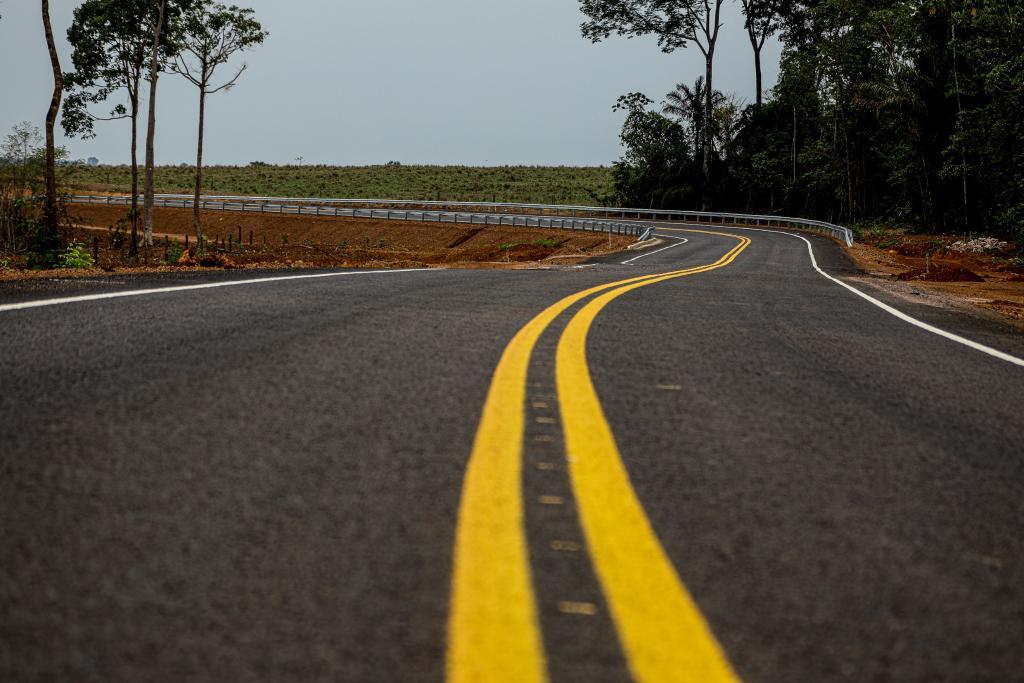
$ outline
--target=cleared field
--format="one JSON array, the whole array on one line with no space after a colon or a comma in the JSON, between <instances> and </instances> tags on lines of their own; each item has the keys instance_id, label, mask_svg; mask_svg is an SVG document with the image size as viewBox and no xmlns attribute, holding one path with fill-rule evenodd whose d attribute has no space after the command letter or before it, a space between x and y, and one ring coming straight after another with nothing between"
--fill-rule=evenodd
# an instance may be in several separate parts
<instances>
[{"instance_id":1,"label":"cleared field","mask_svg":"<svg viewBox=\"0 0 1024 683\"><path fill-rule=\"evenodd\" d=\"M59 272L59 276L94 275L104 271L130 272L205 267L279 268L334 267L413 268L439 266L450 268L508 268L570 265L623 249L634 241L629 237L550 229L425 223L290 215L247 215L212 210L203 213L204 232L208 240L205 250L196 254L194 239L192 257L182 259L185 236L193 228L190 210L157 208L154 213L156 245L141 248L138 257L129 257L124 207L76 205L71 208L70 218L76 227L65 232L65 239L77 241L94 252L97 269ZM17 256L0 273L0 280L52 278L58 271L27 271L24 256Z\"/></svg>"},{"instance_id":2,"label":"cleared field","mask_svg":"<svg viewBox=\"0 0 1024 683\"><path fill-rule=\"evenodd\" d=\"M204 192L210 194L409 199L467 201L491 201L591 205L608 204L613 190L612 170L607 167L476 167L450 166L376 166L356 167L251 165L243 167L209 167L204 170ZM69 168L64 182L74 191L124 192L130 189L130 169L125 165ZM157 167L156 184L159 193L189 193L194 187L194 170L190 167Z\"/></svg>"}]
</instances>

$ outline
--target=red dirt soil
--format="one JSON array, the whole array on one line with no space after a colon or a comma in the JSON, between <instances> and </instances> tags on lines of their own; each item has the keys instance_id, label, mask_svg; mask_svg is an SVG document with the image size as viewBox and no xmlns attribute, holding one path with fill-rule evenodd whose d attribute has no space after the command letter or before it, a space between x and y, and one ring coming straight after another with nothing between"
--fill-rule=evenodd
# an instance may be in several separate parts
<instances>
[{"instance_id":1,"label":"red dirt soil","mask_svg":"<svg viewBox=\"0 0 1024 683\"><path fill-rule=\"evenodd\" d=\"M542 263L553 265L577 263L588 258L624 249L635 240L629 237L562 230L454 224L207 211L202 213L203 229L209 250L223 256L218 267L270 268L291 267L354 267L399 268L434 266L510 268ZM74 228L65 231L65 239L81 241L91 251L95 240L98 254L96 270L60 271L61 276L113 271L164 270L180 267L199 267L199 257L179 264L176 253L192 230L191 209L154 209L154 247L141 249L139 259L127 258L129 226L124 207L72 205L68 208ZM0 280L54 276L52 271L26 271L22 259L13 261L14 268L0 269ZM114 233L115 225L124 232Z\"/></svg>"},{"instance_id":2,"label":"red dirt soil","mask_svg":"<svg viewBox=\"0 0 1024 683\"><path fill-rule=\"evenodd\" d=\"M589 256L609 247L606 235L547 229L473 226L464 224L428 223L307 216L298 216L209 211L202 214L204 235L211 241L237 239L241 227L242 243L248 247L251 234L253 246L304 245L335 246L366 250L415 253L429 262L498 260L537 260L553 256ZM174 209L154 209L154 232L178 237L183 241L185 235L192 232L192 214L190 210ZM123 207L76 205L71 210L73 222L84 226L111 227L126 215ZM613 251L632 243L631 238L617 237L612 240Z\"/></svg>"},{"instance_id":3,"label":"red dirt soil","mask_svg":"<svg viewBox=\"0 0 1024 683\"><path fill-rule=\"evenodd\" d=\"M899 236L897 245L890 246L892 239L870 239L855 244L846 251L860 268L873 275L893 280L902 280L916 287L953 298L963 303L993 311L1018 324L1024 320L1024 269L1006 257L1014 250L1008 249L1006 254L963 254L946 250L942 245L953 242L957 238L929 235ZM887 248L874 247L873 242L881 244Z\"/></svg>"}]
</instances>

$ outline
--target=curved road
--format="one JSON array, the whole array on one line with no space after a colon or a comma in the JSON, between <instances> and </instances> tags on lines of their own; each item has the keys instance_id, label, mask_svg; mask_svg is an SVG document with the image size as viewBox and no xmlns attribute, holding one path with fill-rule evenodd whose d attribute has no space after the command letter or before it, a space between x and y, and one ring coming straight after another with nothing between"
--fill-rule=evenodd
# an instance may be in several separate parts
<instances>
[{"instance_id":1,"label":"curved road","mask_svg":"<svg viewBox=\"0 0 1024 683\"><path fill-rule=\"evenodd\" d=\"M223 680L467 681L480 680L1012 681L1024 677L1024 366L1024 336L996 320L893 296L860 275L832 242L808 236L821 269L918 321L914 325L814 270L803 238L778 233L724 229L682 230L662 227L662 244L585 267L526 271L195 273L3 284L0 298L0 680L150 681ZM920 326L929 325L991 348L981 351Z\"/></svg>"}]
</instances>

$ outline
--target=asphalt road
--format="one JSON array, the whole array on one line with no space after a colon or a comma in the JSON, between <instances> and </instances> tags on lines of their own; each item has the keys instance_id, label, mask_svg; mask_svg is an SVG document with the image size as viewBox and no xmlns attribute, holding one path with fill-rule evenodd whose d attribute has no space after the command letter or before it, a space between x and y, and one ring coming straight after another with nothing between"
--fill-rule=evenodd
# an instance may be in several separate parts
<instances>
[{"instance_id":1,"label":"asphalt road","mask_svg":"<svg viewBox=\"0 0 1024 683\"><path fill-rule=\"evenodd\" d=\"M292 276L297 272L180 274L2 284L0 303L0 681L312 681L550 680L1024 681L1024 368L911 324L815 272L802 239L783 234L714 229L719 234L663 231L665 241L628 265L635 252L584 268L520 271L362 272L80 301L27 309L12 306L46 299ZM928 296L897 297L864 281L832 242L808 236L822 269L915 319L1022 359L1024 335L996 319L937 306ZM571 301L526 343L520 331L546 308L589 288L631 279L635 282ZM505 478L467 476L489 456ZM522 652L509 668L493 667L506 652ZM502 585L507 574L524 590Z\"/></svg>"}]
</instances>

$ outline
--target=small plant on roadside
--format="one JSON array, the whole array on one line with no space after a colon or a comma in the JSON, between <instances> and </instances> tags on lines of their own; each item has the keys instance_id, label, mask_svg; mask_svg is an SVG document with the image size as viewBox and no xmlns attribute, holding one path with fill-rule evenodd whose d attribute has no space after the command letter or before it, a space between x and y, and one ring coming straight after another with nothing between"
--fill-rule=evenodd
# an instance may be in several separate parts
<instances>
[{"instance_id":1,"label":"small plant on roadside","mask_svg":"<svg viewBox=\"0 0 1024 683\"><path fill-rule=\"evenodd\" d=\"M348 248L348 241L346 240L341 240L339 243L339 248L344 249Z\"/></svg>"},{"instance_id":2,"label":"small plant on roadside","mask_svg":"<svg viewBox=\"0 0 1024 683\"><path fill-rule=\"evenodd\" d=\"M124 218L120 218L114 225L109 228L110 238L110 242L113 248L117 249L121 249L127 241L127 233L126 228L128 224L128 220Z\"/></svg>"},{"instance_id":3,"label":"small plant on roadside","mask_svg":"<svg viewBox=\"0 0 1024 683\"><path fill-rule=\"evenodd\" d=\"M183 247L176 239L167 245L166 250L165 262L171 264L176 263L180 260L183 253Z\"/></svg>"},{"instance_id":4,"label":"small plant on roadside","mask_svg":"<svg viewBox=\"0 0 1024 683\"><path fill-rule=\"evenodd\" d=\"M0 258L0 270L5 270L9 268L10 267L10 263L9 259L6 259Z\"/></svg>"},{"instance_id":5,"label":"small plant on roadside","mask_svg":"<svg viewBox=\"0 0 1024 683\"><path fill-rule=\"evenodd\" d=\"M553 238L543 238L534 242L535 245L550 248L555 248L559 245L559 241Z\"/></svg>"},{"instance_id":6,"label":"small plant on roadside","mask_svg":"<svg viewBox=\"0 0 1024 683\"><path fill-rule=\"evenodd\" d=\"M899 247L902 241L892 238L880 240L877 244L878 249L890 249Z\"/></svg>"},{"instance_id":7,"label":"small plant on roadside","mask_svg":"<svg viewBox=\"0 0 1024 683\"><path fill-rule=\"evenodd\" d=\"M503 251L507 251L519 245L519 243L504 243L499 245L499 250Z\"/></svg>"},{"instance_id":8,"label":"small plant on roadside","mask_svg":"<svg viewBox=\"0 0 1024 683\"><path fill-rule=\"evenodd\" d=\"M76 269L89 268L93 267L94 263L91 255L84 245L73 240L58 257L58 267L66 269Z\"/></svg>"},{"instance_id":9,"label":"small plant on roadside","mask_svg":"<svg viewBox=\"0 0 1024 683\"><path fill-rule=\"evenodd\" d=\"M378 248L382 248L381 249L385 248L385 240L384 238L380 238L378 244Z\"/></svg>"},{"instance_id":10,"label":"small plant on roadside","mask_svg":"<svg viewBox=\"0 0 1024 683\"><path fill-rule=\"evenodd\" d=\"M867 240L883 236L886 232L890 230L890 226L885 223L870 220L868 221L862 221L854 223L849 226L859 241Z\"/></svg>"}]
</instances>

